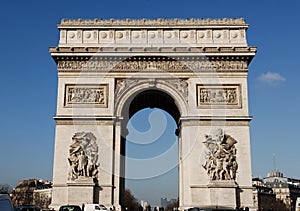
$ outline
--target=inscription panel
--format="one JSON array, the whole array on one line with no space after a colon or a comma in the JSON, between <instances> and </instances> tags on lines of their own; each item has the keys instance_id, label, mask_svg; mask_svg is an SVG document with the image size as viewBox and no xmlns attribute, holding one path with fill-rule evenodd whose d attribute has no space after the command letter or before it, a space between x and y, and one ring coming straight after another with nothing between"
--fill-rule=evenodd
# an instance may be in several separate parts
<instances>
[{"instance_id":1,"label":"inscription panel","mask_svg":"<svg viewBox=\"0 0 300 211\"><path fill-rule=\"evenodd\" d=\"M241 91L240 86L239 84L231 85L199 85L198 83L197 88L197 104L198 108L225 108L223 107L230 108L240 108L242 107L241 100Z\"/></svg>"},{"instance_id":2,"label":"inscription panel","mask_svg":"<svg viewBox=\"0 0 300 211\"><path fill-rule=\"evenodd\" d=\"M106 108L108 105L108 84L95 85L97 84L89 85L85 84L81 85L71 84L67 84L65 87L65 97L64 106L67 107L72 107L76 106L81 107L91 107L89 106L101 107Z\"/></svg>"}]
</instances>

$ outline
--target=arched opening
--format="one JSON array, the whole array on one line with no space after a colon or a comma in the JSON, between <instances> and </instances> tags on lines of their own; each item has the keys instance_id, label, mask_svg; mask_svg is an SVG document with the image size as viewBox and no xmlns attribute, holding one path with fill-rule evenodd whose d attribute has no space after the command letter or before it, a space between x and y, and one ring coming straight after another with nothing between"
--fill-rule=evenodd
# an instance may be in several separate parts
<instances>
[{"instance_id":1,"label":"arched opening","mask_svg":"<svg viewBox=\"0 0 300 211\"><path fill-rule=\"evenodd\" d=\"M125 118L122 123L121 152L124 157L121 162L121 175L125 175L120 178L120 203L124 206L124 196L125 188L129 188L138 199L147 201L152 206L161 206L161 198L177 199L179 194L178 187L179 182L178 161L178 137L179 119L181 115L179 110L173 98L168 94L161 90L155 89L141 91L137 94L127 101L123 109L122 113Z\"/></svg>"}]
</instances>

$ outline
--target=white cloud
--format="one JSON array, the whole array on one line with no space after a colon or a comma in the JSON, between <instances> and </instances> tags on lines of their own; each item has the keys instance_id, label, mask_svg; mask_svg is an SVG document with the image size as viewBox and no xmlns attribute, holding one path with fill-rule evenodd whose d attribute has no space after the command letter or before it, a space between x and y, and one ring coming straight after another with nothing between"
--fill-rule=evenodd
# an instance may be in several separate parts
<instances>
[{"instance_id":1,"label":"white cloud","mask_svg":"<svg viewBox=\"0 0 300 211\"><path fill-rule=\"evenodd\" d=\"M276 85L281 83L285 81L286 79L284 77L277 73L271 72L266 72L268 73L264 73L258 77L258 80L262 82L266 83L270 85Z\"/></svg>"}]
</instances>

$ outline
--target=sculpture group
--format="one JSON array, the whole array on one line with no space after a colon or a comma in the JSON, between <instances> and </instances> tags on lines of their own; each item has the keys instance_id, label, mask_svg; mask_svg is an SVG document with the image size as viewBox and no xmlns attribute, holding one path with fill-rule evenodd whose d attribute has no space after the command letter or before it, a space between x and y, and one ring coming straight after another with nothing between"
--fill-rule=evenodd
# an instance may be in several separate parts
<instances>
[{"instance_id":1,"label":"sculpture group","mask_svg":"<svg viewBox=\"0 0 300 211\"><path fill-rule=\"evenodd\" d=\"M207 148L206 159L206 163L202 166L206 169L207 173L211 180L235 180L238 166L236 159L236 149L235 145L237 141L229 135L224 133L222 129L218 129L213 135L206 135L205 144Z\"/></svg>"},{"instance_id":2,"label":"sculpture group","mask_svg":"<svg viewBox=\"0 0 300 211\"><path fill-rule=\"evenodd\" d=\"M72 142L69 147L69 155L68 159L70 167L68 178L69 180L73 180L77 179L81 177L88 177L97 178L98 171L97 167L98 169L99 164L97 163L98 159L98 147L96 141L96 137L90 132L76 132L72 138Z\"/></svg>"}]
</instances>

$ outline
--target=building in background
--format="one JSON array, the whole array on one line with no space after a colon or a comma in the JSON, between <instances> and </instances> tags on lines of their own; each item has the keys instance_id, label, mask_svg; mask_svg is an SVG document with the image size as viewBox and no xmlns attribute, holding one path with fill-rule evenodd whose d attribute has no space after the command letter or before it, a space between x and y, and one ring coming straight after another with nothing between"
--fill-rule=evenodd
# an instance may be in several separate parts
<instances>
[{"instance_id":1,"label":"building in background","mask_svg":"<svg viewBox=\"0 0 300 211\"><path fill-rule=\"evenodd\" d=\"M298 196L299 198L300 196L300 180L298 179L288 178L283 176L283 173L277 171L268 173L267 177L263 179L263 183L264 183L266 187L271 188L275 194L278 201L282 201L285 205L288 211L289 210L295 210L295 204Z\"/></svg>"},{"instance_id":2,"label":"building in background","mask_svg":"<svg viewBox=\"0 0 300 211\"><path fill-rule=\"evenodd\" d=\"M262 179L258 178L253 178L253 194L254 208L257 210L272 210L276 203L277 205L276 196L274 192L273 192L272 188L269 188L264 185Z\"/></svg>"},{"instance_id":3,"label":"building in background","mask_svg":"<svg viewBox=\"0 0 300 211\"><path fill-rule=\"evenodd\" d=\"M276 211L276 210L281 211L294 211L297 197L300 197L300 180L298 179L288 178L283 176L283 173L276 171L268 173L267 177L262 179L258 178L253 178L252 182L253 186L253 195L254 207L258 210L268 210L270 209Z\"/></svg>"},{"instance_id":4,"label":"building in background","mask_svg":"<svg viewBox=\"0 0 300 211\"><path fill-rule=\"evenodd\" d=\"M49 204L51 203L52 187L52 182L35 179L30 179L26 180L20 180L16 188L14 188L10 195L11 195L12 202L14 206L29 205L34 205L41 209L45 209L48 208Z\"/></svg>"}]
</instances>

